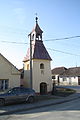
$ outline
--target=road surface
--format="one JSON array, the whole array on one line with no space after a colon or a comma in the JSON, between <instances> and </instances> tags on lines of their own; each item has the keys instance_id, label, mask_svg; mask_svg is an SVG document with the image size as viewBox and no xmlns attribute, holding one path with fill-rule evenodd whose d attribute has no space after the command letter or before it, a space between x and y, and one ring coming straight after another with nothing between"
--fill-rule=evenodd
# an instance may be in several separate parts
<instances>
[{"instance_id":1,"label":"road surface","mask_svg":"<svg viewBox=\"0 0 80 120\"><path fill-rule=\"evenodd\" d=\"M27 111L20 112L14 113L16 114L8 115L0 116L0 120L80 120L80 98L77 99L69 102L64 103L51 106L45 107L40 108Z\"/></svg>"}]
</instances>

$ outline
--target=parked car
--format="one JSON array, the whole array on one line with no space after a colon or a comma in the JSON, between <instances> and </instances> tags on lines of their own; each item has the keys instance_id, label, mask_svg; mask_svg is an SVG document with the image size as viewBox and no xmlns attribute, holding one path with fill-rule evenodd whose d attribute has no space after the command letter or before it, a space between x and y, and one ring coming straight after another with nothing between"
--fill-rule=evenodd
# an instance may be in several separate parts
<instances>
[{"instance_id":1,"label":"parked car","mask_svg":"<svg viewBox=\"0 0 80 120\"><path fill-rule=\"evenodd\" d=\"M21 102L25 101L30 103L34 102L35 96L36 95L34 90L30 88L19 87L15 87L11 89L7 92L2 94L0 94L0 105L5 105L7 103L20 102Z\"/></svg>"}]
</instances>

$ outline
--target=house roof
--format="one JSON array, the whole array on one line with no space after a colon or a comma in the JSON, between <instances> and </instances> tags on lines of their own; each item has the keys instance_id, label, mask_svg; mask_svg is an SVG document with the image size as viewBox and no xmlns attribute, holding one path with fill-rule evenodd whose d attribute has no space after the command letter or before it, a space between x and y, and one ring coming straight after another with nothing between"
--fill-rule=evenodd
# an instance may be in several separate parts
<instances>
[{"instance_id":1,"label":"house roof","mask_svg":"<svg viewBox=\"0 0 80 120\"><path fill-rule=\"evenodd\" d=\"M68 69L64 67L58 67L53 69L52 68L52 72L51 70L52 74L59 75Z\"/></svg>"},{"instance_id":2,"label":"house roof","mask_svg":"<svg viewBox=\"0 0 80 120\"><path fill-rule=\"evenodd\" d=\"M60 73L60 77L65 76L63 77L75 76L80 76L80 67L73 67L66 70L66 71L61 74Z\"/></svg>"},{"instance_id":3,"label":"house roof","mask_svg":"<svg viewBox=\"0 0 80 120\"><path fill-rule=\"evenodd\" d=\"M19 72L22 72L23 70L23 68L19 69Z\"/></svg>"},{"instance_id":4,"label":"house roof","mask_svg":"<svg viewBox=\"0 0 80 120\"><path fill-rule=\"evenodd\" d=\"M52 60L44 45L42 40L37 40L36 39L35 44L32 45L32 59L39 59L48 60ZM30 58L30 49L28 49L27 54L23 61L25 62L29 60Z\"/></svg>"}]
</instances>

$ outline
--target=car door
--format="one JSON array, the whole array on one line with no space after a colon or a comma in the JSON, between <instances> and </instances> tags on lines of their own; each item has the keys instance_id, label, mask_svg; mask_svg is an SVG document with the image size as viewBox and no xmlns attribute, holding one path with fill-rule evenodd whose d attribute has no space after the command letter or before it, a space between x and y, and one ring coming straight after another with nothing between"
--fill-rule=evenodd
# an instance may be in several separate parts
<instances>
[{"instance_id":1,"label":"car door","mask_svg":"<svg viewBox=\"0 0 80 120\"><path fill-rule=\"evenodd\" d=\"M20 92L18 96L19 96L19 101L25 101L27 99L28 95L28 94L25 88L20 88Z\"/></svg>"},{"instance_id":2,"label":"car door","mask_svg":"<svg viewBox=\"0 0 80 120\"><path fill-rule=\"evenodd\" d=\"M9 91L6 95L6 99L5 97L7 104L9 102L10 103L19 101L18 100L18 92L15 91L17 90L13 90Z\"/></svg>"}]
</instances>

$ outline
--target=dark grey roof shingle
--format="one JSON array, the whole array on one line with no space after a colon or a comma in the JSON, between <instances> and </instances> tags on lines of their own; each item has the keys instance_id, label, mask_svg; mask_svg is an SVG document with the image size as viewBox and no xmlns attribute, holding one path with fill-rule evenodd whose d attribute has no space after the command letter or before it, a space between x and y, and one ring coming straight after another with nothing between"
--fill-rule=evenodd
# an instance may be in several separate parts
<instances>
[{"instance_id":1,"label":"dark grey roof shingle","mask_svg":"<svg viewBox=\"0 0 80 120\"><path fill-rule=\"evenodd\" d=\"M70 77L74 76L72 77L76 76L80 76L80 67L72 67L74 68L70 68L65 71L65 72L60 75L60 77L64 76L65 77Z\"/></svg>"},{"instance_id":2,"label":"dark grey roof shingle","mask_svg":"<svg viewBox=\"0 0 80 120\"><path fill-rule=\"evenodd\" d=\"M31 33L35 31L37 33L43 33L43 31L41 29L38 24L36 24Z\"/></svg>"},{"instance_id":3,"label":"dark grey roof shingle","mask_svg":"<svg viewBox=\"0 0 80 120\"><path fill-rule=\"evenodd\" d=\"M59 75L65 71L66 70L68 69L64 67L58 67L53 69L52 70L52 74L54 74L58 75L59 73Z\"/></svg>"},{"instance_id":4,"label":"dark grey roof shingle","mask_svg":"<svg viewBox=\"0 0 80 120\"><path fill-rule=\"evenodd\" d=\"M34 45L33 43L32 50L33 55L32 53L32 59L39 59L48 60L52 60L44 45L43 43L44 42L40 40L36 40L35 43ZM23 61L24 61L24 62L29 60L30 58L30 49L28 49L27 54Z\"/></svg>"},{"instance_id":5,"label":"dark grey roof shingle","mask_svg":"<svg viewBox=\"0 0 80 120\"><path fill-rule=\"evenodd\" d=\"M43 41L39 40L41 41L37 40L36 39L34 50L33 59L40 59L51 60L51 58L45 47L43 43Z\"/></svg>"}]
</instances>

